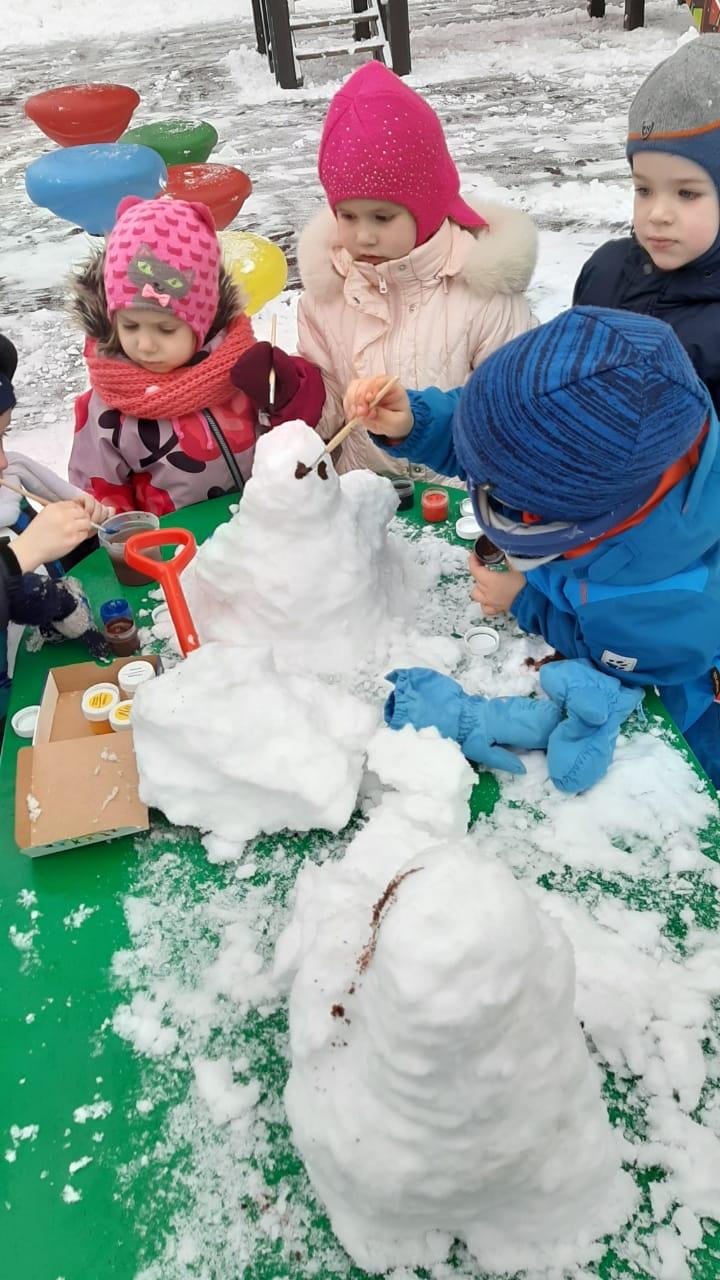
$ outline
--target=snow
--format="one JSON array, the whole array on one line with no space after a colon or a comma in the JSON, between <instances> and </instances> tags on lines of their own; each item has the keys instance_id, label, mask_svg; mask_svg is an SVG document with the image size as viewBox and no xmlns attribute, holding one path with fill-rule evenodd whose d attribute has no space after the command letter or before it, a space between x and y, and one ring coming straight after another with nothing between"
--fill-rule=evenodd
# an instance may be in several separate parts
<instances>
[{"instance_id":1,"label":"snow","mask_svg":"<svg viewBox=\"0 0 720 1280\"><path fill-rule=\"evenodd\" d=\"M233 1276L252 1257L271 1258L269 1274L348 1276L351 1262L319 1220L316 1200L286 1128L280 1093L290 1064L285 1011L292 986L292 1032L326 1070L327 1031L349 1040L331 1053L351 1059L361 1089L360 1049L375 1008L356 1019L350 1004L366 1001L367 985L348 999L340 977L369 940L372 906L401 868L422 864L431 840L458 875L457 893L504 864L516 879L496 888L557 956L575 953L575 1014L584 1027L586 1051L565 1003L561 1026L577 1050L578 1079L601 1072L628 1171L653 1175L643 1206L611 1246L629 1273L674 1280L695 1274L704 1223L720 1216L720 1105L717 1092L719 870L706 861L702 834L715 805L654 722L621 741L608 778L585 797L563 799L549 785L541 756L525 755L526 776L501 780L502 803L465 833L473 773L452 746L431 733L372 731L384 690L377 653L326 681L327 650L312 677L293 671L292 635L267 640L271 601L259 590L265 658L243 678L227 667L238 701L220 704L203 678L210 720L225 723L199 769L199 750L181 764L206 791L206 811L179 818L212 833L194 864L178 830L161 830L137 843L142 855L124 904L130 941L112 963L119 1001L110 1028L141 1056L141 1081L127 1118L137 1152L117 1174L117 1195L145 1189L136 1210L139 1237L154 1241L137 1280L186 1280L200 1272ZM185 0L150 7L131 0L118 11L82 0L11 0L4 61L11 112L0 157L0 269L4 290L3 325L21 349L12 445L64 473L71 439L73 396L85 388L80 339L62 312L63 278L91 241L24 199L23 168L49 145L19 110L27 94L80 78L134 83L143 97L134 122L177 114L209 118L221 133L214 159L246 167L255 189L237 224L277 240L289 255L290 288L253 322L265 338L274 312L281 346L294 349L297 288L294 235L321 203L314 160L325 106L347 68L338 61L308 65L306 87L293 95L278 90L254 48L248 0L217 0L210 22ZM531 211L540 226L540 261L529 295L542 320L569 303L575 276L595 246L629 226L630 194L623 139L628 100L641 80L688 28L688 13L666 0L647 0L647 29L624 34L620 4L610 4L605 22L589 22L580 0L518 0L511 6L411 0L414 83L440 111L468 193L504 200ZM334 742L328 729L360 706L373 715L358 729L354 760L332 760L343 801L332 821L342 826L358 795L363 814L337 833L252 839L277 801L277 771L261 753L254 763L269 789L265 809L238 791L228 836L214 830L208 798L245 732L245 699L258 716L269 685L287 706L289 681L303 679L295 743ZM536 692L537 672L525 663L547 651L500 620L498 653L474 661L456 640L479 615L467 597L466 551L446 545L431 531L410 535L393 519L385 535L403 563L415 561L417 608L387 667L420 660L456 675L469 693ZM397 940L407 936L406 903L421 905L430 923L417 948L434 962L432 908L452 901L443 881L432 898L426 869L404 880L380 928L372 967L417 980ZM477 964L478 990L498 996L496 961L519 942L500 930L497 956L482 953L482 939L451 935L448 964L466 948ZM460 1246L449 1263L431 1262L429 1280L477 1280L478 1267ZM343 964L316 969L323 989L304 1006L297 984L325 948ZM142 635L175 659L173 628L159 605ZM37 929L21 923L8 932L23 961L32 959ZM585 1280L598 1269L577 1246L562 1279ZM112 1105L98 1097L72 1113L79 1125L106 1118ZM323 754L300 776L281 822L290 822ZM263 552L269 581L286 548L268 530ZM286 630L298 622L287 598L275 602ZM418 1280L414 1262L402 1260L392 1280ZM147 1178L168 1204L160 1227ZM185 725L186 738L208 728L197 710ZM172 780L158 779L164 803L174 810ZM546 1270L547 1251L527 1269L532 1280ZM79 928L82 905L65 917L66 928ZM542 987L542 968L530 966L529 983ZM415 1032L398 1017L392 1035ZM307 13L330 4L298 0ZM14 1137L5 1160L21 1160ZM249 688L258 669L268 684ZM341 1004L351 1023L329 1013ZM148 734L160 736L160 710ZM428 1115L419 1124L430 1146ZM81 1194L68 1183L69 1204Z\"/></svg>"}]
</instances>

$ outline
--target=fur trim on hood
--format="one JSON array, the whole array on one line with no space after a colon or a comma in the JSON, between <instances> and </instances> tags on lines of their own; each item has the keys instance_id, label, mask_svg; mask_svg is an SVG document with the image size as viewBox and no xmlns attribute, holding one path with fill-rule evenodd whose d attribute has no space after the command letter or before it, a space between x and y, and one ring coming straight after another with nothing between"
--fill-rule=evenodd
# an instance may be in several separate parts
<instances>
[{"instance_id":1,"label":"fur trim on hood","mask_svg":"<svg viewBox=\"0 0 720 1280\"><path fill-rule=\"evenodd\" d=\"M103 274L105 258L105 250L96 251L70 278L69 311L86 335L102 345L107 345L113 335L113 328L108 316ZM208 341L229 324L232 319L243 311L243 298L241 290L234 284L225 267L221 265L219 281L219 300L215 318L206 339Z\"/></svg>"},{"instance_id":2,"label":"fur trim on hood","mask_svg":"<svg viewBox=\"0 0 720 1280\"><path fill-rule=\"evenodd\" d=\"M529 284L537 261L538 243L537 229L528 215L516 209L495 202L467 201L488 223L487 229L466 233L473 236L475 242L459 274L477 295L523 293ZM320 300L328 301L343 290L344 280L333 265L332 252L338 245L336 218L327 206L306 225L298 240L298 266L304 288Z\"/></svg>"}]
</instances>

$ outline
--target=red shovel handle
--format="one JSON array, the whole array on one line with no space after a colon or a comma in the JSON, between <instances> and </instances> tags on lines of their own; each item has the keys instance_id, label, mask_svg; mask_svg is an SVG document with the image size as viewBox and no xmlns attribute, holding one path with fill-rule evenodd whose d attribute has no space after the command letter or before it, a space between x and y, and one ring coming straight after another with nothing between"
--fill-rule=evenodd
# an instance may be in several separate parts
<instances>
[{"instance_id":1,"label":"red shovel handle","mask_svg":"<svg viewBox=\"0 0 720 1280\"><path fill-rule=\"evenodd\" d=\"M167 528L160 530L152 530L132 535L125 544L124 557L129 566L158 581L163 590L184 656L200 646L197 632L179 581L179 575L193 557L197 549L194 537L189 531L179 528ZM166 561L153 559L143 553L147 550L169 545L183 548L171 559Z\"/></svg>"}]
</instances>

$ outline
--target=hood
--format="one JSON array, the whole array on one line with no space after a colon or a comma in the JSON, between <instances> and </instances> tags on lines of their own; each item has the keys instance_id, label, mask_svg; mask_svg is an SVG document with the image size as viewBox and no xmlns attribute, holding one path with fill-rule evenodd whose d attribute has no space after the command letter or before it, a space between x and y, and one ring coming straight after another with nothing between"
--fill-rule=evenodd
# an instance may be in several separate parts
<instances>
[{"instance_id":1,"label":"hood","mask_svg":"<svg viewBox=\"0 0 720 1280\"><path fill-rule=\"evenodd\" d=\"M70 279L69 311L87 337L94 338L99 344L106 344L112 336L112 326L108 318L104 280L105 250L95 252ZM243 295L234 283L222 264L220 268L218 309L206 340L208 341L228 325L232 319L243 311Z\"/></svg>"},{"instance_id":2,"label":"hood","mask_svg":"<svg viewBox=\"0 0 720 1280\"><path fill-rule=\"evenodd\" d=\"M528 215L518 210L493 202L467 201L487 224L487 228L474 232L466 231L462 233L467 245L465 261L457 273L474 293L480 295L522 293L528 287L537 259L537 230ZM325 206L305 227L298 240L298 266L303 286L309 294L321 301L328 301L342 293L345 278L333 263L333 251L339 247L336 220L331 210Z\"/></svg>"},{"instance_id":3,"label":"hood","mask_svg":"<svg viewBox=\"0 0 720 1280\"><path fill-rule=\"evenodd\" d=\"M642 585L660 576L664 578L680 573L720 545L717 511L720 507L720 429L716 414L711 412L708 432L697 466L675 485L641 523L601 543L593 550L577 558L557 560L547 567L551 570L558 564L566 576L622 585ZM649 572L656 565L660 573Z\"/></svg>"}]
</instances>

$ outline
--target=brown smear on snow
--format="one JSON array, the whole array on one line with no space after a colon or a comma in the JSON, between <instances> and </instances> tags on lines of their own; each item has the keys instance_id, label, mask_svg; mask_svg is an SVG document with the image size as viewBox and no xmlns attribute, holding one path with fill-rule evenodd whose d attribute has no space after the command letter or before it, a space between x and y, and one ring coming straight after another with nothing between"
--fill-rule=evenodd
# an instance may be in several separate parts
<instances>
[{"instance_id":1,"label":"brown smear on snow","mask_svg":"<svg viewBox=\"0 0 720 1280\"><path fill-rule=\"evenodd\" d=\"M359 957L357 966L359 974L365 973L376 950L380 926L382 922L386 908L395 900L398 887L405 878L424 869L420 867L411 869L395 877L388 885L374 906L371 920L372 932L368 943Z\"/></svg>"}]
</instances>

